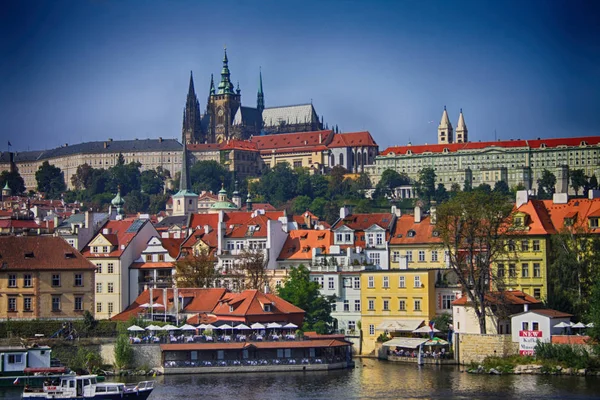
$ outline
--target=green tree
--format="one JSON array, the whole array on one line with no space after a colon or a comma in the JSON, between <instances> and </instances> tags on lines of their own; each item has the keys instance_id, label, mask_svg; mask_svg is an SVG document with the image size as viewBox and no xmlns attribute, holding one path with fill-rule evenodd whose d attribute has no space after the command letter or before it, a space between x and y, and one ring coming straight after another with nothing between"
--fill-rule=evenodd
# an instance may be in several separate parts
<instances>
[{"instance_id":1,"label":"green tree","mask_svg":"<svg viewBox=\"0 0 600 400\"><path fill-rule=\"evenodd\" d=\"M133 358L133 350L132 346L129 341L129 339L126 334L122 334L117 337L114 348L115 367L120 370L126 368L132 364Z\"/></svg>"},{"instance_id":2,"label":"green tree","mask_svg":"<svg viewBox=\"0 0 600 400\"><path fill-rule=\"evenodd\" d=\"M487 194L492 193L492 189L490 185L486 183L482 183L473 190L477 191L482 192Z\"/></svg>"},{"instance_id":3,"label":"green tree","mask_svg":"<svg viewBox=\"0 0 600 400\"><path fill-rule=\"evenodd\" d=\"M276 206L280 205L295 197L296 197L296 184L298 175L295 171L291 169L289 163L280 163L265 173L260 180L258 187L259 194L263 196L266 201Z\"/></svg>"},{"instance_id":4,"label":"green tree","mask_svg":"<svg viewBox=\"0 0 600 400\"><path fill-rule=\"evenodd\" d=\"M216 263L216 259L209 253L208 249L202 249L195 254L191 254L175 262L175 279L177 283L177 287L184 288L206 288L211 287L216 276L216 271L215 267Z\"/></svg>"},{"instance_id":5,"label":"green tree","mask_svg":"<svg viewBox=\"0 0 600 400\"><path fill-rule=\"evenodd\" d=\"M72 184L76 190L81 190L86 189L90 186L90 182L92 178L93 168L86 163L77 167L76 173L72 175L71 180Z\"/></svg>"},{"instance_id":6,"label":"green tree","mask_svg":"<svg viewBox=\"0 0 600 400\"><path fill-rule=\"evenodd\" d=\"M166 205L170 197L168 194L158 194L150 196L150 200L148 208L148 212L151 214L157 214L161 211L163 211L166 209Z\"/></svg>"},{"instance_id":7,"label":"green tree","mask_svg":"<svg viewBox=\"0 0 600 400\"><path fill-rule=\"evenodd\" d=\"M323 218L325 211L325 207L327 206L328 202L325 198L321 197L318 197L313 200L309 209L312 213L320 217L321 218Z\"/></svg>"},{"instance_id":8,"label":"green tree","mask_svg":"<svg viewBox=\"0 0 600 400\"><path fill-rule=\"evenodd\" d=\"M124 208L126 213L134 214L139 212L143 213L147 212L150 204L150 196L137 190L133 190L128 193L124 198L125 202Z\"/></svg>"},{"instance_id":9,"label":"green tree","mask_svg":"<svg viewBox=\"0 0 600 400\"><path fill-rule=\"evenodd\" d=\"M319 174L315 174L310 177L311 179L311 185L313 193L313 198L317 198L321 197L324 198L328 196L328 188L329 182L325 176Z\"/></svg>"},{"instance_id":10,"label":"green tree","mask_svg":"<svg viewBox=\"0 0 600 400\"><path fill-rule=\"evenodd\" d=\"M9 187L11 190L13 195L19 195L24 193L26 189L24 181L16 168L12 173L6 170L0 173L0 190L5 186L7 182Z\"/></svg>"},{"instance_id":11,"label":"green tree","mask_svg":"<svg viewBox=\"0 0 600 400\"><path fill-rule=\"evenodd\" d=\"M542 170L542 176L537 180L538 188L538 197L541 199L551 199L555 191L556 178L554 174L546 169Z\"/></svg>"},{"instance_id":12,"label":"green tree","mask_svg":"<svg viewBox=\"0 0 600 400\"><path fill-rule=\"evenodd\" d=\"M244 249L239 256L237 266L244 274L246 283L245 288L250 289L255 289L263 292L269 285L269 280L266 269L267 265L263 251L258 249Z\"/></svg>"},{"instance_id":13,"label":"green tree","mask_svg":"<svg viewBox=\"0 0 600 400\"><path fill-rule=\"evenodd\" d=\"M593 325L593 327L588 329L587 333L596 344L596 348L595 351L598 355L600 352L598 348L600 341L600 280L597 280L594 284L592 288L590 299L590 306L589 311L587 314L587 318Z\"/></svg>"},{"instance_id":14,"label":"green tree","mask_svg":"<svg viewBox=\"0 0 600 400\"><path fill-rule=\"evenodd\" d=\"M456 196L461 190L460 184L459 184L456 182L454 182L451 186L449 193L449 198L452 198Z\"/></svg>"},{"instance_id":15,"label":"green tree","mask_svg":"<svg viewBox=\"0 0 600 400\"><path fill-rule=\"evenodd\" d=\"M406 174L401 174L396 171L392 169L386 169L382 174L380 181L376 185L374 197L379 198L381 197L394 198L394 191L397 187L409 184L410 180Z\"/></svg>"},{"instance_id":16,"label":"green tree","mask_svg":"<svg viewBox=\"0 0 600 400\"><path fill-rule=\"evenodd\" d=\"M311 198L313 197L313 193L311 177L306 169L297 168L295 171L298 177L296 189L297 194Z\"/></svg>"},{"instance_id":17,"label":"green tree","mask_svg":"<svg viewBox=\"0 0 600 400\"><path fill-rule=\"evenodd\" d=\"M354 182L353 187L354 191L363 191L371 188L372 187L372 183L368 174L362 171Z\"/></svg>"},{"instance_id":18,"label":"green tree","mask_svg":"<svg viewBox=\"0 0 600 400\"><path fill-rule=\"evenodd\" d=\"M333 320L331 313L331 308L332 298L327 298L320 294L318 283L310 279L310 271L305 266L301 265L299 267L291 269L289 275L284 284L278 291L278 295L283 299L291 303L305 311L305 317L302 331L308 331L315 330L319 333L330 333Z\"/></svg>"},{"instance_id":19,"label":"green tree","mask_svg":"<svg viewBox=\"0 0 600 400\"><path fill-rule=\"evenodd\" d=\"M190 179L193 190L197 193L204 191L209 191L216 193L221 189L222 185L228 189L232 184L232 174L226 167L213 160L209 160L207 161L199 161L192 166L189 171Z\"/></svg>"},{"instance_id":20,"label":"green tree","mask_svg":"<svg viewBox=\"0 0 600 400\"><path fill-rule=\"evenodd\" d=\"M434 200L439 204L444 202L448 200L450 196L445 187L443 183L438 183L435 193Z\"/></svg>"},{"instance_id":21,"label":"green tree","mask_svg":"<svg viewBox=\"0 0 600 400\"><path fill-rule=\"evenodd\" d=\"M92 196L104 193L111 193L109 190L109 183L111 178L109 170L101 169L92 169L90 178L88 182L88 186L86 186L86 190L89 196Z\"/></svg>"},{"instance_id":22,"label":"green tree","mask_svg":"<svg viewBox=\"0 0 600 400\"><path fill-rule=\"evenodd\" d=\"M344 178L348 171L343 167L339 165L332 168L328 177L329 183L329 194L331 198L342 197L350 191L351 185L348 179Z\"/></svg>"},{"instance_id":23,"label":"green tree","mask_svg":"<svg viewBox=\"0 0 600 400\"><path fill-rule=\"evenodd\" d=\"M503 180L500 180L495 183L493 191L501 195L509 197L511 193L507 183Z\"/></svg>"},{"instance_id":24,"label":"green tree","mask_svg":"<svg viewBox=\"0 0 600 400\"><path fill-rule=\"evenodd\" d=\"M295 214L301 214L308 210L312 211L311 208L312 201L310 197L304 195L296 197L293 201L292 208L292 212Z\"/></svg>"},{"instance_id":25,"label":"green tree","mask_svg":"<svg viewBox=\"0 0 600 400\"><path fill-rule=\"evenodd\" d=\"M139 191L141 188L141 175L140 170L141 164L138 162L131 162L128 164L121 164L119 161L117 164L109 169L109 174L110 178L105 189L107 191L111 193L116 193L119 187L123 196L127 195L131 191Z\"/></svg>"},{"instance_id":26,"label":"green tree","mask_svg":"<svg viewBox=\"0 0 600 400\"><path fill-rule=\"evenodd\" d=\"M502 286L502 282L491 267L499 260L506 260L508 256L506 243L511 233L505 226L513 226L511 221L513 205L497 193L488 194L482 191L460 192L452 199L438 206L436 227L448 256L449 268L454 272L463 291L472 305L479 322L480 333L487 334L487 311L490 306L488 294L493 286Z\"/></svg>"},{"instance_id":27,"label":"green tree","mask_svg":"<svg viewBox=\"0 0 600 400\"><path fill-rule=\"evenodd\" d=\"M595 175L595 174L590 177L588 185L589 185L589 189L596 190L598 189L598 181Z\"/></svg>"},{"instance_id":28,"label":"green tree","mask_svg":"<svg viewBox=\"0 0 600 400\"><path fill-rule=\"evenodd\" d=\"M575 169L577 170L572 170L569 172L570 178L571 186L575 192L576 196L579 195L579 189L584 188L586 185L588 180L583 169Z\"/></svg>"},{"instance_id":29,"label":"green tree","mask_svg":"<svg viewBox=\"0 0 600 400\"><path fill-rule=\"evenodd\" d=\"M60 198L61 193L65 191L66 187L61 169L51 164L47 161L44 161L35 174L37 185L37 190L46 194L47 198L54 199Z\"/></svg>"},{"instance_id":30,"label":"green tree","mask_svg":"<svg viewBox=\"0 0 600 400\"><path fill-rule=\"evenodd\" d=\"M472 184L472 179L470 178L470 174L467 174L464 181L463 190L465 192L469 192L473 189Z\"/></svg>"},{"instance_id":31,"label":"green tree","mask_svg":"<svg viewBox=\"0 0 600 400\"><path fill-rule=\"evenodd\" d=\"M162 193L164 185L164 181L156 170L146 170L141 173L141 191L149 195L158 194Z\"/></svg>"},{"instance_id":32,"label":"green tree","mask_svg":"<svg viewBox=\"0 0 600 400\"><path fill-rule=\"evenodd\" d=\"M418 175L418 179L415 183L416 192L418 196L424 203L428 208L430 203L435 197L436 192L436 188L435 184L436 176L435 172L433 168L428 167L420 170Z\"/></svg>"}]
</instances>

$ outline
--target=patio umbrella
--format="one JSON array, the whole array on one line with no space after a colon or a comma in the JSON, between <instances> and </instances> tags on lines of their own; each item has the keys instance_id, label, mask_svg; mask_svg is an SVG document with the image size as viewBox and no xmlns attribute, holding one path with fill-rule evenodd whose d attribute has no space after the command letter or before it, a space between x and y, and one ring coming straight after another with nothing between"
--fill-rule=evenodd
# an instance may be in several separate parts
<instances>
[{"instance_id":1,"label":"patio umbrella","mask_svg":"<svg viewBox=\"0 0 600 400\"><path fill-rule=\"evenodd\" d=\"M579 322L575 324L570 327L575 328L581 329L586 328L586 325L581 322Z\"/></svg>"},{"instance_id":2,"label":"patio umbrella","mask_svg":"<svg viewBox=\"0 0 600 400\"><path fill-rule=\"evenodd\" d=\"M242 323L243 324L240 324L234 327L234 329L239 330L251 330L252 328Z\"/></svg>"},{"instance_id":3,"label":"patio umbrella","mask_svg":"<svg viewBox=\"0 0 600 400\"><path fill-rule=\"evenodd\" d=\"M292 323L289 323L285 325L282 327L288 329L293 329L298 328L298 326Z\"/></svg>"},{"instance_id":4,"label":"patio umbrella","mask_svg":"<svg viewBox=\"0 0 600 400\"><path fill-rule=\"evenodd\" d=\"M206 329L206 325L203 323L200 324L196 327L199 329Z\"/></svg>"},{"instance_id":5,"label":"patio umbrella","mask_svg":"<svg viewBox=\"0 0 600 400\"><path fill-rule=\"evenodd\" d=\"M266 326L262 324L257 322L258 323L254 323L251 325L251 329L264 329L265 327Z\"/></svg>"},{"instance_id":6,"label":"patio umbrella","mask_svg":"<svg viewBox=\"0 0 600 400\"><path fill-rule=\"evenodd\" d=\"M223 324L216 328L219 329L224 330L228 329L232 329L232 326L231 326L227 324Z\"/></svg>"},{"instance_id":7,"label":"patio umbrella","mask_svg":"<svg viewBox=\"0 0 600 400\"><path fill-rule=\"evenodd\" d=\"M169 324L166 325L161 328L166 331L176 330L180 330L181 329L173 325Z\"/></svg>"},{"instance_id":8,"label":"patio umbrella","mask_svg":"<svg viewBox=\"0 0 600 400\"><path fill-rule=\"evenodd\" d=\"M154 331L158 331L162 330L162 327L154 325L150 325L146 327L146 330Z\"/></svg>"},{"instance_id":9,"label":"patio umbrella","mask_svg":"<svg viewBox=\"0 0 600 400\"><path fill-rule=\"evenodd\" d=\"M567 328L571 326L569 323L561 322L559 323L555 325L554 324L554 328Z\"/></svg>"},{"instance_id":10,"label":"patio umbrella","mask_svg":"<svg viewBox=\"0 0 600 400\"><path fill-rule=\"evenodd\" d=\"M196 329L197 328L193 326L188 324L186 324L182 326L178 329L185 330L191 330L195 331Z\"/></svg>"},{"instance_id":11,"label":"patio umbrella","mask_svg":"<svg viewBox=\"0 0 600 400\"><path fill-rule=\"evenodd\" d=\"M436 337L434 338L429 340L424 343L425 346L442 346L450 344L446 341L442 339Z\"/></svg>"},{"instance_id":12,"label":"patio umbrella","mask_svg":"<svg viewBox=\"0 0 600 400\"><path fill-rule=\"evenodd\" d=\"M145 303L138 306L141 308L147 308L151 307L151 304L147 303Z\"/></svg>"},{"instance_id":13,"label":"patio umbrella","mask_svg":"<svg viewBox=\"0 0 600 400\"><path fill-rule=\"evenodd\" d=\"M140 327L136 325L133 325L127 328L127 330L131 332L141 332L145 331L145 329Z\"/></svg>"},{"instance_id":14,"label":"patio umbrella","mask_svg":"<svg viewBox=\"0 0 600 400\"><path fill-rule=\"evenodd\" d=\"M594 327L594 323L589 323L585 326L588 328L593 328Z\"/></svg>"},{"instance_id":15,"label":"patio umbrella","mask_svg":"<svg viewBox=\"0 0 600 400\"><path fill-rule=\"evenodd\" d=\"M268 323L266 327L268 328L272 328L276 329L277 328L281 328L282 326L281 324L274 322L270 323Z\"/></svg>"},{"instance_id":16,"label":"patio umbrella","mask_svg":"<svg viewBox=\"0 0 600 400\"><path fill-rule=\"evenodd\" d=\"M430 326L426 325L412 331L414 333L429 333L433 332L436 333L441 332L441 331L435 328L431 329Z\"/></svg>"},{"instance_id":17,"label":"patio umbrella","mask_svg":"<svg viewBox=\"0 0 600 400\"><path fill-rule=\"evenodd\" d=\"M205 329L208 329L213 330L217 328L215 326L211 324L207 324L206 326L205 324Z\"/></svg>"}]
</instances>

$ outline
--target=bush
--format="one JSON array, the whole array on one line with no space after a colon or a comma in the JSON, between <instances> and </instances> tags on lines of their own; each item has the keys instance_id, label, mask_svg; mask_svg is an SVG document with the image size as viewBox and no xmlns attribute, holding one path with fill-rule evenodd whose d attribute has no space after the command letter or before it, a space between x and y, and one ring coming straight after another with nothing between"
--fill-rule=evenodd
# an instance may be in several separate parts
<instances>
[{"instance_id":1,"label":"bush","mask_svg":"<svg viewBox=\"0 0 600 400\"><path fill-rule=\"evenodd\" d=\"M133 349L131 344L127 335L119 335L115 344L114 350L115 362L115 367L118 369L123 369L130 365L133 359Z\"/></svg>"},{"instance_id":2,"label":"bush","mask_svg":"<svg viewBox=\"0 0 600 400\"><path fill-rule=\"evenodd\" d=\"M584 347L561 344L543 343L539 341L536 345L535 349L536 359L544 361L557 363L567 367L579 369L598 367L598 360L591 357L588 351Z\"/></svg>"},{"instance_id":3,"label":"bush","mask_svg":"<svg viewBox=\"0 0 600 400\"><path fill-rule=\"evenodd\" d=\"M386 342L392 339L388 336L384 333L383 333L379 335L377 339L377 342L382 343Z\"/></svg>"},{"instance_id":4,"label":"bush","mask_svg":"<svg viewBox=\"0 0 600 400\"><path fill-rule=\"evenodd\" d=\"M46 337L49 338L58 333L63 327L64 321L50 320L30 320L24 321L8 320L0 325L0 337L4 338L9 337L33 338L37 334L42 334ZM72 327L76 334L75 336L102 337L115 337L117 334L117 322L105 320L91 322L93 321L85 317L79 320L70 321Z\"/></svg>"}]
</instances>

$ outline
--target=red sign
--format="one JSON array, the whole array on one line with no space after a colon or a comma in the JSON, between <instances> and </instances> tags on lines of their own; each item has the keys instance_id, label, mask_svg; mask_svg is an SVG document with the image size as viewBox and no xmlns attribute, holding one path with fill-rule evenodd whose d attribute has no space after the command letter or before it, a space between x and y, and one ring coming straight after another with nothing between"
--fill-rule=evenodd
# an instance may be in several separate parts
<instances>
[{"instance_id":1,"label":"red sign","mask_svg":"<svg viewBox=\"0 0 600 400\"><path fill-rule=\"evenodd\" d=\"M535 347L537 343L543 336L542 331L536 331L521 330L519 333L519 355L535 355Z\"/></svg>"},{"instance_id":2,"label":"red sign","mask_svg":"<svg viewBox=\"0 0 600 400\"><path fill-rule=\"evenodd\" d=\"M519 336L522 337L527 337L540 338L544 335L542 335L542 331L526 331L523 330L519 331Z\"/></svg>"}]
</instances>

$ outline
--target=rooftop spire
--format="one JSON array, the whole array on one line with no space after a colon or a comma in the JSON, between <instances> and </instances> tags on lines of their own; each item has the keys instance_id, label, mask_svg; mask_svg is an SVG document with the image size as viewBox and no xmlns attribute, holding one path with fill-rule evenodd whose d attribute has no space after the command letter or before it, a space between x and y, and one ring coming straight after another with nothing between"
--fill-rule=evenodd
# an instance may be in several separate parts
<instances>
[{"instance_id":1,"label":"rooftop spire","mask_svg":"<svg viewBox=\"0 0 600 400\"><path fill-rule=\"evenodd\" d=\"M202 133L200 115L200 109L198 100L195 91L192 71L190 71L190 75L189 88L183 115L182 138L182 143L194 143L202 140Z\"/></svg>"},{"instance_id":2,"label":"rooftop spire","mask_svg":"<svg viewBox=\"0 0 600 400\"><path fill-rule=\"evenodd\" d=\"M459 117L456 130L456 142L459 143L464 143L468 142L468 131L461 108L460 111Z\"/></svg>"},{"instance_id":3,"label":"rooftop spire","mask_svg":"<svg viewBox=\"0 0 600 400\"><path fill-rule=\"evenodd\" d=\"M190 71L190 80L189 84L188 97L191 95L195 96L195 92L193 78L193 73L194 72Z\"/></svg>"},{"instance_id":4,"label":"rooftop spire","mask_svg":"<svg viewBox=\"0 0 600 400\"><path fill-rule=\"evenodd\" d=\"M444 106L444 109L440 123L439 128L442 129L446 128L451 127L451 125L446 108L446 106Z\"/></svg>"},{"instance_id":5,"label":"rooftop spire","mask_svg":"<svg viewBox=\"0 0 600 400\"><path fill-rule=\"evenodd\" d=\"M466 129L466 125L464 119L463 113L461 107L459 117L456 130L464 130Z\"/></svg>"},{"instance_id":6,"label":"rooftop spire","mask_svg":"<svg viewBox=\"0 0 600 400\"><path fill-rule=\"evenodd\" d=\"M214 95L215 93L215 89L213 73L212 75L211 73L210 90L210 95Z\"/></svg>"},{"instance_id":7,"label":"rooftop spire","mask_svg":"<svg viewBox=\"0 0 600 400\"><path fill-rule=\"evenodd\" d=\"M264 100L263 86L262 79L262 72L260 66L259 68L259 86L257 96L257 109L262 112L263 111L265 107Z\"/></svg>"},{"instance_id":8,"label":"rooftop spire","mask_svg":"<svg viewBox=\"0 0 600 400\"><path fill-rule=\"evenodd\" d=\"M221 73L221 80L218 86L218 90L217 94L234 94L233 86L230 80L230 72L228 66L228 60L226 51L226 47L224 50L223 67Z\"/></svg>"}]
</instances>

